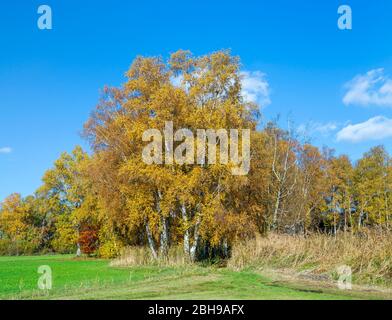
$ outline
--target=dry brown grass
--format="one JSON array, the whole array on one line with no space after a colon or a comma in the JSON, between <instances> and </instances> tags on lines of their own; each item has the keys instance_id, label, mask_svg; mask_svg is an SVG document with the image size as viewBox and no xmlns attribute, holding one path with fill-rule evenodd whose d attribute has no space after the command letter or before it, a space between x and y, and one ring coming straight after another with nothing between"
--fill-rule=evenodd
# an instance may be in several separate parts
<instances>
[{"instance_id":1,"label":"dry brown grass","mask_svg":"<svg viewBox=\"0 0 392 320\"><path fill-rule=\"evenodd\" d=\"M113 260L110 264L111 266L116 267L144 266L150 266L154 265L163 266L184 266L190 264L181 247L174 247L170 248L169 253L167 258L155 260L152 255L150 250L146 247L125 247L119 257Z\"/></svg>"},{"instance_id":2,"label":"dry brown grass","mask_svg":"<svg viewBox=\"0 0 392 320\"><path fill-rule=\"evenodd\" d=\"M319 274L326 273L336 277L336 271L339 266L346 265L351 267L354 281L375 284L392 284L392 234L370 232L359 235L341 234L336 237L324 235L312 235L307 237L271 234L267 237L259 237L248 242L236 245L233 249L232 256L228 263L228 267L239 270L249 267L254 268L272 267L277 268L288 268L298 271L306 271Z\"/></svg>"}]
</instances>

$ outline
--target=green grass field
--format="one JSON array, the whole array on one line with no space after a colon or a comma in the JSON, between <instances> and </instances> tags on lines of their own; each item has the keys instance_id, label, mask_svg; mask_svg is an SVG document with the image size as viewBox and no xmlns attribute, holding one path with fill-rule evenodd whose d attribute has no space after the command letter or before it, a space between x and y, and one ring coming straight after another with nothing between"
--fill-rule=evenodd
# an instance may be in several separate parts
<instances>
[{"instance_id":1,"label":"green grass field","mask_svg":"<svg viewBox=\"0 0 392 320\"><path fill-rule=\"evenodd\" d=\"M0 257L0 299L344 299L389 298L385 294L360 291L341 291L337 289L304 284L273 280L269 277L252 272L235 272L224 268L204 267L199 266L191 267L166 268L156 267L118 268L110 267L108 260L88 259L76 259L70 256L39 256L35 257ZM40 275L37 271L40 265L47 265L51 267L53 276L53 288L48 292L38 290L37 282Z\"/></svg>"}]
</instances>

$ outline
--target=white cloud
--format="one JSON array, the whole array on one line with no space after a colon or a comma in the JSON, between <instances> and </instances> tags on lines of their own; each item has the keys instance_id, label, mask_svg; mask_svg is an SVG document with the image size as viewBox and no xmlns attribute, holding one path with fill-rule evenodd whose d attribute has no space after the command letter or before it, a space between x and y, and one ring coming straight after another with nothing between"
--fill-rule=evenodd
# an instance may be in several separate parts
<instances>
[{"instance_id":1,"label":"white cloud","mask_svg":"<svg viewBox=\"0 0 392 320\"><path fill-rule=\"evenodd\" d=\"M338 128L338 124L334 122L323 123L315 122L312 121L307 124L303 124L298 127L297 131L301 134L309 135L320 134L323 136L329 136L332 132L337 130Z\"/></svg>"},{"instance_id":2,"label":"white cloud","mask_svg":"<svg viewBox=\"0 0 392 320\"><path fill-rule=\"evenodd\" d=\"M340 141L359 142L371 140L379 140L387 138L392 138L392 119L387 118L383 116L377 116L364 122L356 124L351 124L347 126L341 130L337 133L337 140Z\"/></svg>"},{"instance_id":3,"label":"white cloud","mask_svg":"<svg viewBox=\"0 0 392 320\"><path fill-rule=\"evenodd\" d=\"M270 96L270 87L268 82L266 79L266 74L259 71L241 71L242 95L249 102L259 103L263 108L271 103Z\"/></svg>"},{"instance_id":4,"label":"white cloud","mask_svg":"<svg viewBox=\"0 0 392 320\"><path fill-rule=\"evenodd\" d=\"M8 154L12 152L12 149L9 147L2 147L4 148L0 148L0 154Z\"/></svg>"},{"instance_id":5,"label":"white cloud","mask_svg":"<svg viewBox=\"0 0 392 320\"><path fill-rule=\"evenodd\" d=\"M369 71L363 75L359 75L346 84L347 91L343 99L343 103L347 105L353 104L366 106L369 105L383 106L392 107L392 79L384 74L384 68L374 69Z\"/></svg>"}]
</instances>

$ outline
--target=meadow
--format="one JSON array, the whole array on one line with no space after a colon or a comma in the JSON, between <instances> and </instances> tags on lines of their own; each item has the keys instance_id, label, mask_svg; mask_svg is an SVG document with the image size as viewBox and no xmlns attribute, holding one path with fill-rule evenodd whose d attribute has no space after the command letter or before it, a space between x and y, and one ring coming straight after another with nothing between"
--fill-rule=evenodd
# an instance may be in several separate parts
<instances>
[{"instance_id":1,"label":"meadow","mask_svg":"<svg viewBox=\"0 0 392 320\"><path fill-rule=\"evenodd\" d=\"M194 265L172 266L145 266L117 267L111 266L110 260L87 258L76 258L70 255L0 257L0 299L69 299L73 300L88 299L201 299L337 299L387 299L392 297L387 291L358 288L342 291L332 284L279 277L276 273L251 269L238 271L224 267ZM52 290L44 291L38 289L37 284L40 275L37 271L40 265L48 265L52 268L53 282Z\"/></svg>"},{"instance_id":2,"label":"meadow","mask_svg":"<svg viewBox=\"0 0 392 320\"><path fill-rule=\"evenodd\" d=\"M104 87L95 109L84 124L82 135L89 144L91 153L76 145L72 152L64 152L43 175L41 184L31 195L11 194L0 203L0 257L0 294L2 298L127 299L157 298L162 299L285 299L390 298L388 289L392 287L392 230L391 226L392 176L392 159L386 147L376 145L353 162L348 155L336 154L332 149L311 145L306 135L290 125L281 126L278 120L263 120L261 106L248 100L243 90L243 74L240 58L225 49L198 57L187 51L179 50L166 58L136 56L127 72L125 83L118 87ZM38 291L38 267L49 265L53 272L53 289L48 292ZM212 145L194 152L194 139L209 133L215 133ZM336 282L353 283L357 286L378 286L378 288L358 287L351 291L338 291ZM247 175L237 175L232 170L238 162L240 148ZM72 256L41 256L47 254L77 253L90 257L77 259ZM250 139L240 138L234 133L250 131ZM226 151L230 145L230 162ZM176 85L172 78L182 79Z\"/></svg>"}]
</instances>

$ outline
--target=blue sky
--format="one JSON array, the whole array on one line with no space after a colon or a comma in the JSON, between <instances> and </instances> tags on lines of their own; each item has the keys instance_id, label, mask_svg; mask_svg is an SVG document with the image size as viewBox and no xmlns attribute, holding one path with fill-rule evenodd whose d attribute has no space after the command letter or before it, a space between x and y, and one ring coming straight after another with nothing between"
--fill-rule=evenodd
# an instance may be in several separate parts
<instances>
[{"instance_id":1,"label":"blue sky","mask_svg":"<svg viewBox=\"0 0 392 320\"><path fill-rule=\"evenodd\" d=\"M368 1L351 0L245 1L134 1L114 0L108 1L46 0L39 1L5 0L0 7L0 33L1 37L0 64L0 200L12 192L32 193L39 185L43 173L63 151L71 151L76 144L87 145L79 135L85 121L96 104L100 89L105 85L119 85L124 82L124 73L136 55L166 55L179 49L188 49L197 55L228 48L241 57L248 93L267 105L263 108L264 119L272 119L279 113L284 121L289 115L298 127L313 136L313 144L334 147L337 153L348 153L354 160L374 145L383 144L392 152L392 2L388 0ZM51 5L53 13L53 30L38 30L37 25L37 7L43 4ZM337 8L344 3L352 7L353 29L341 31L337 26Z\"/></svg>"}]
</instances>

